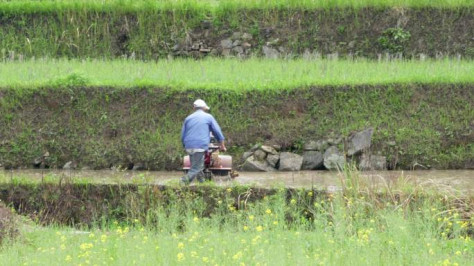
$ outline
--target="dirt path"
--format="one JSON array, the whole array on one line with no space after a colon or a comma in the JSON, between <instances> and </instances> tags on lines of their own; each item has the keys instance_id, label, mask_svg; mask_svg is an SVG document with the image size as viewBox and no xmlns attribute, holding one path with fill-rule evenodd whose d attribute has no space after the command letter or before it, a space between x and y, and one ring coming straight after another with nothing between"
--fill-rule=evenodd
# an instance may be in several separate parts
<instances>
[{"instance_id":1,"label":"dirt path","mask_svg":"<svg viewBox=\"0 0 474 266\"><path fill-rule=\"evenodd\" d=\"M39 182L44 181L58 181L61 179L70 178L77 182L104 183L138 183L169 184L177 182L182 175L182 172L133 171L114 171L110 170L88 171L37 170L17 170L15 171L0 171L0 182L11 182L12 179L26 179ZM468 195L474 195L474 171L470 170L434 170L430 171L394 171L372 172L360 172L361 179L370 186L377 186L381 187L392 186L397 183L410 183L419 184L425 187L431 187L443 191L458 191ZM317 189L339 190L341 186L342 174L336 172L322 171L303 171L299 172L240 172L238 177L233 180L234 183L253 185L263 187L279 186L292 187L313 187ZM227 186L233 183L226 178L219 177L215 179L217 185Z\"/></svg>"}]
</instances>

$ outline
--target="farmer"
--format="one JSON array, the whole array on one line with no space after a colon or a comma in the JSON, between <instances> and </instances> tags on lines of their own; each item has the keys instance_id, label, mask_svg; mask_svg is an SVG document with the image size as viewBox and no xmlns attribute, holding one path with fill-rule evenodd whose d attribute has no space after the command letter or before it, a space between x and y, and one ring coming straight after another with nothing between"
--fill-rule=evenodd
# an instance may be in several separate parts
<instances>
[{"instance_id":1,"label":"farmer","mask_svg":"<svg viewBox=\"0 0 474 266\"><path fill-rule=\"evenodd\" d=\"M182 143L190 157L191 167L187 174L180 179L185 184L189 184L197 177L199 182L203 182L203 174L205 153L208 149L210 141L210 133L212 132L219 144L219 146L222 151L227 151L223 140L225 139L217 122L213 116L206 112L210 109L204 101L200 99L195 101L193 106L194 112L186 118L183 124L181 136Z\"/></svg>"}]
</instances>

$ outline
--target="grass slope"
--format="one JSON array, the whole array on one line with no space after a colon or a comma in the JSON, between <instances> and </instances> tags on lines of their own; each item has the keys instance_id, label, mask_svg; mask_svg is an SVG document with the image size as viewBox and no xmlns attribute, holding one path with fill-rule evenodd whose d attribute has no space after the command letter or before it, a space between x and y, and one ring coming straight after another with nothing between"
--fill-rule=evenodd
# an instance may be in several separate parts
<instances>
[{"instance_id":1,"label":"grass slope","mask_svg":"<svg viewBox=\"0 0 474 266\"><path fill-rule=\"evenodd\" d=\"M474 90L472 84L453 83L320 86L282 90L276 89L237 90L221 89L172 89L165 87L135 87L131 88L91 87L76 84L82 79L76 77L59 82L65 87L46 87L0 90L0 125L0 164L6 167L32 166L33 162L47 151L51 155L45 163L52 167L59 167L72 160L83 166L101 169L113 166L129 167L134 164L143 164L148 169L175 170L180 167L183 152L179 137L183 119L191 112L192 102L197 98L205 99L223 129L229 143L230 151L238 163L242 153L256 143L282 144L283 149L301 151L304 141L321 139L340 134L346 137L352 132L369 127L375 127L373 149L387 156L392 167L407 169L420 164L442 169L472 167L472 155L474 151L472 125L474 118ZM397 144L391 147L388 143L393 141Z\"/></svg>"}]
</instances>

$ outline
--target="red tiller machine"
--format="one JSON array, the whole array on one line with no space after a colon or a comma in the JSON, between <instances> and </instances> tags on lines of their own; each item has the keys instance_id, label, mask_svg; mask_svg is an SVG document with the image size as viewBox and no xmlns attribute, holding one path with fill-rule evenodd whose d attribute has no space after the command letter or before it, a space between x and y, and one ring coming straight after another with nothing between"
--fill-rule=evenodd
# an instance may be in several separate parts
<instances>
[{"instance_id":1,"label":"red tiller machine","mask_svg":"<svg viewBox=\"0 0 474 266\"><path fill-rule=\"evenodd\" d=\"M209 150L205 153L204 168L203 173L204 171L204 176L206 180L212 180L213 176L229 176L230 178L234 178L238 175L232 169L232 156L220 154L219 151L220 151L219 146L217 146L211 142L209 146ZM183 169L186 173L190 169L191 165L189 155L185 155L183 159Z\"/></svg>"}]
</instances>

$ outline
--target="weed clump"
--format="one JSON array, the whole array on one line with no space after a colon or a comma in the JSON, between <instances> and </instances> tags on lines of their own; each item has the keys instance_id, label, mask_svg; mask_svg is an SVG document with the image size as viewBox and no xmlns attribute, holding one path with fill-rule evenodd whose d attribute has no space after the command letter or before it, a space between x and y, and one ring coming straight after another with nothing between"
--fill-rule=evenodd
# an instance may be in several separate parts
<instances>
[{"instance_id":1,"label":"weed clump","mask_svg":"<svg viewBox=\"0 0 474 266\"><path fill-rule=\"evenodd\" d=\"M405 47L407 46L411 36L410 32L401 28L389 28L384 31L378 41L382 49L388 52L393 54L398 53L402 53L405 51Z\"/></svg>"},{"instance_id":2,"label":"weed clump","mask_svg":"<svg viewBox=\"0 0 474 266\"><path fill-rule=\"evenodd\" d=\"M14 213L12 213L10 209L6 208L4 204L0 203L0 243L1 245L4 240L15 238L19 234L18 231L18 223L17 218L16 218Z\"/></svg>"},{"instance_id":3,"label":"weed clump","mask_svg":"<svg viewBox=\"0 0 474 266\"><path fill-rule=\"evenodd\" d=\"M82 87L87 85L90 84L90 80L83 75L84 74L76 73L72 73L65 77L56 79L56 80L51 81L51 85L54 87Z\"/></svg>"}]
</instances>

